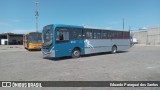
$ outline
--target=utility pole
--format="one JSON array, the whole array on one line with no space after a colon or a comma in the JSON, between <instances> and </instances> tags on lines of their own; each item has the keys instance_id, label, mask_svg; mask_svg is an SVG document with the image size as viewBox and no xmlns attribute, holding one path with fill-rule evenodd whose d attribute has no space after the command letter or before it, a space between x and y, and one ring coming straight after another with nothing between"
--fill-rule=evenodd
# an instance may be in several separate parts
<instances>
[{"instance_id":1,"label":"utility pole","mask_svg":"<svg viewBox=\"0 0 160 90\"><path fill-rule=\"evenodd\" d=\"M35 13L36 19L36 32L38 32L38 15L39 17L38 10L38 0L35 1L36 7L36 12L35 10L36 15Z\"/></svg>"},{"instance_id":2,"label":"utility pole","mask_svg":"<svg viewBox=\"0 0 160 90\"><path fill-rule=\"evenodd\" d=\"M123 19L123 31L124 29L124 17Z\"/></svg>"}]
</instances>

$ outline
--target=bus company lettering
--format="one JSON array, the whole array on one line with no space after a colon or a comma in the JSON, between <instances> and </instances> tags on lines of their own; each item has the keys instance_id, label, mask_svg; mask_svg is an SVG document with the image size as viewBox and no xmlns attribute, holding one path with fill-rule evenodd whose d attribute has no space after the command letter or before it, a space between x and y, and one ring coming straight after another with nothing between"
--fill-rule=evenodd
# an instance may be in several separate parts
<instances>
[{"instance_id":1,"label":"bus company lettering","mask_svg":"<svg viewBox=\"0 0 160 90\"><path fill-rule=\"evenodd\" d=\"M41 83L28 83L28 87L42 87Z\"/></svg>"},{"instance_id":2,"label":"bus company lettering","mask_svg":"<svg viewBox=\"0 0 160 90\"><path fill-rule=\"evenodd\" d=\"M41 83L19 83L13 82L12 85L12 87L42 87Z\"/></svg>"}]
</instances>

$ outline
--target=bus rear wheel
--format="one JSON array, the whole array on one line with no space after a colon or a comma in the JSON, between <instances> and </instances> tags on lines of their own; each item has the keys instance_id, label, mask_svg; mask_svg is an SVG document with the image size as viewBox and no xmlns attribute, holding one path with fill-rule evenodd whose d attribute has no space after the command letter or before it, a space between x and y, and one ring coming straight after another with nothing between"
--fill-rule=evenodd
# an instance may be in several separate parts
<instances>
[{"instance_id":1,"label":"bus rear wheel","mask_svg":"<svg viewBox=\"0 0 160 90\"><path fill-rule=\"evenodd\" d=\"M111 53L114 54L117 52L117 48L114 44L114 46L112 46L112 50Z\"/></svg>"},{"instance_id":2,"label":"bus rear wheel","mask_svg":"<svg viewBox=\"0 0 160 90\"><path fill-rule=\"evenodd\" d=\"M81 54L80 50L76 48L72 51L72 58L79 58Z\"/></svg>"}]
</instances>

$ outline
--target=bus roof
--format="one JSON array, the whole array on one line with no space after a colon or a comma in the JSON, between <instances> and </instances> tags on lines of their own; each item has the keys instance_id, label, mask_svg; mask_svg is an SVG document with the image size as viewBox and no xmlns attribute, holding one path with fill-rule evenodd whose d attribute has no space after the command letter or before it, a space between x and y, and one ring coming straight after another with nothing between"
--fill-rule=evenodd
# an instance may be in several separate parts
<instances>
[{"instance_id":1,"label":"bus roof","mask_svg":"<svg viewBox=\"0 0 160 90\"><path fill-rule=\"evenodd\" d=\"M129 30L124 30L112 29L107 29L99 28L91 27L87 27L75 25L71 25L59 24L49 24L52 25L55 27L65 27L76 28L80 28L93 29L105 30L114 31L124 31L125 32ZM47 26L49 26L48 24Z\"/></svg>"},{"instance_id":2,"label":"bus roof","mask_svg":"<svg viewBox=\"0 0 160 90\"><path fill-rule=\"evenodd\" d=\"M64 27L77 28L85 28L83 26L71 25L59 24L53 24L53 26L58 27Z\"/></svg>"},{"instance_id":3,"label":"bus roof","mask_svg":"<svg viewBox=\"0 0 160 90\"><path fill-rule=\"evenodd\" d=\"M130 30L125 30L115 29L111 29L99 28L87 27L84 28L89 29L98 30L96 29L100 30L113 31L119 31L128 32Z\"/></svg>"}]
</instances>

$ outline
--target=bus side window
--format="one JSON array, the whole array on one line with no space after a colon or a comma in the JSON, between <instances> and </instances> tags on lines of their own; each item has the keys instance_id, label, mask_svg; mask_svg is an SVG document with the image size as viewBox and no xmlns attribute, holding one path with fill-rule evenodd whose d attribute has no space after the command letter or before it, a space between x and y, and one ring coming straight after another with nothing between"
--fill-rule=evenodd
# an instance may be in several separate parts
<instances>
[{"instance_id":1,"label":"bus side window","mask_svg":"<svg viewBox=\"0 0 160 90\"><path fill-rule=\"evenodd\" d=\"M57 30L56 37L56 41L64 41L69 40L69 31L65 28L58 28Z\"/></svg>"},{"instance_id":2,"label":"bus side window","mask_svg":"<svg viewBox=\"0 0 160 90\"><path fill-rule=\"evenodd\" d=\"M63 34L60 34L59 36L59 40L63 40L64 39Z\"/></svg>"},{"instance_id":3,"label":"bus side window","mask_svg":"<svg viewBox=\"0 0 160 90\"><path fill-rule=\"evenodd\" d=\"M101 31L99 30L94 30L92 31L93 33L93 38L96 39L101 39Z\"/></svg>"},{"instance_id":4,"label":"bus side window","mask_svg":"<svg viewBox=\"0 0 160 90\"><path fill-rule=\"evenodd\" d=\"M67 31L63 31L62 36L63 34L63 40L69 40L69 32Z\"/></svg>"},{"instance_id":5,"label":"bus side window","mask_svg":"<svg viewBox=\"0 0 160 90\"><path fill-rule=\"evenodd\" d=\"M90 29L83 29L83 38L88 39L92 39L93 35L92 34L92 30Z\"/></svg>"},{"instance_id":6,"label":"bus side window","mask_svg":"<svg viewBox=\"0 0 160 90\"><path fill-rule=\"evenodd\" d=\"M72 28L69 30L70 34L70 38L69 36L70 40L78 40L82 38L82 30L78 28Z\"/></svg>"},{"instance_id":7,"label":"bus side window","mask_svg":"<svg viewBox=\"0 0 160 90\"><path fill-rule=\"evenodd\" d=\"M104 31L102 31L101 35L102 39L106 39L107 37L106 32Z\"/></svg>"}]
</instances>

